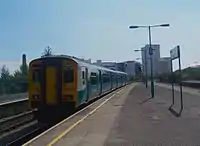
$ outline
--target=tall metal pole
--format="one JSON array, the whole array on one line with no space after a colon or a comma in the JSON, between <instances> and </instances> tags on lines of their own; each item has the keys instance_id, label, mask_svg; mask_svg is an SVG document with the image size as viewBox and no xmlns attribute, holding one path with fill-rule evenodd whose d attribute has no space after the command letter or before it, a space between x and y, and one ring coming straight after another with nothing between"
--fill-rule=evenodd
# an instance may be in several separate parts
<instances>
[{"instance_id":1,"label":"tall metal pole","mask_svg":"<svg viewBox=\"0 0 200 146\"><path fill-rule=\"evenodd\" d=\"M178 45L178 49L179 61L179 73L180 77L179 81L180 85L180 89L181 103L181 109L179 115L181 115L183 108L183 100L182 87L182 74L181 67L180 54L180 48Z\"/></svg>"},{"instance_id":2,"label":"tall metal pole","mask_svg":"<svg viewBox=\"0 0 200 146\"><path fill-rule=\"evenodd\" d=\"M145 56L144 60L145 58L145 77L146 89L148 87L148 83L147 70L147 60L146 49L144 49Z\"/></svg>"},{"instance_id":3,"label":"tall metal pole","mask_svg":"<svg viewBox=\"0 0 200 146\"><path fill-rule=\"evenodd\" d=\"M148 26L149 34L149 50L150 60L150 64L151 78L151 97L154 98L154 84L153 69L153 50L151 44L151 26Z\"/></svg>"}]
</instances>

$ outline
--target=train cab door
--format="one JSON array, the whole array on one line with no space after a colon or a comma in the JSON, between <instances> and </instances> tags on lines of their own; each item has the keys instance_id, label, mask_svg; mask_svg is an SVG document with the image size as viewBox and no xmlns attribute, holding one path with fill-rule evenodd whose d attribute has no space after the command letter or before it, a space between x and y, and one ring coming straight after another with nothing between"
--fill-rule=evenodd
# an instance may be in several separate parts
<instances>
[{"instance_id":1,"label":"train cab door","mask_svg":"<svg viewBox=\"0 0 200 146\"><path fill-rule=\"evenodd\" d=\"M45 83L46 102L47 105L52 105L56 103L57 101L57 86L58 88L57 83L57 70L55 66L46 66L45 73L46 74Z\"/></svg>"}]
</instances>

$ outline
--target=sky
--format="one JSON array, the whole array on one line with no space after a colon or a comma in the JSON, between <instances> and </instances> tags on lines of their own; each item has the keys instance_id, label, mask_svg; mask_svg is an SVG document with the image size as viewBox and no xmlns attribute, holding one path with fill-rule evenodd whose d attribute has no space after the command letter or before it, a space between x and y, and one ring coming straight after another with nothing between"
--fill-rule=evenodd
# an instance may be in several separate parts
<instances>
[{"instance_id":1,"label":"sky","mask_svg":"<svg viewBox=\"0 0 200 146\"><path fill-rule=\"evenodd\" d=\"M156 44L160 44L160 48L161 56L169 56L169 51L177 45L180 45L182 66L185 67L189 66L200 61L199 37L200 33L200 8L200 0L167 0L163 1L159 0L31 0L0 0L0 66L5 64L11 71L17 69L20 63L22 54L25 53L29 61L40 56L46 46L50 46L54 54L65 54L95 60L99 59L106 61L118 61L133 60L141 56L141 54L132 50L139 49L148 43L148 30L143 28L133 30L128 29L129 25L148 25L170 23L170 28L154 28L152 31L152 43Z\"/></svg>"}]
</instances>

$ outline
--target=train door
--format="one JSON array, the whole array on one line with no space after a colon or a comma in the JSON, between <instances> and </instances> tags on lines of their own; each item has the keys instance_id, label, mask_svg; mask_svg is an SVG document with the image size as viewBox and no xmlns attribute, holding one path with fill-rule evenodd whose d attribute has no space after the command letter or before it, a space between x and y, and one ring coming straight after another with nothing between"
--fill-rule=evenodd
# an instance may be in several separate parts
<instances>
[{"instance_id":1,"label":"train door","mask_svg":"<svg viewBox=\"0 0 200 146\"><path fill-rule=\"evenodd\" d=\"M49 105L55 104L57 101L57 86L58 88L57 83L57 70L55 66L46 66L45 71L46 76L45 79L45 88L46 98L45 98L46 100L46 104Z\"/></svg>"},{"instance_id":2,"label":"train door","mask_svg":"<svg viewBox=\"0 0 200 146\"><path fill-rule=\"evenodd\" d=\"M113 75L114 74L110 73L110 77L111 87L111 91L113 88Z\"/></svg>"},{"instance_id":3,"label":"train door","mask_svg":"<svg viewBox=\"0 0 200 146\"><path fill-rule=\"evenodd\" d=\"M102 73L99 69L99 95L101 95L102 91Z\"/></svg>"},{"instance_id":4,"label":"train door","mask_svg":"<svg viewBox=\"0 0 200 146\"><path fill-rule=\"evenodd\" d=\"M90 100L89 99L90 91L89 93L89 88L88 75L88 70L89 69L85 68L85 75L86 89L86 101Z\"/></svg>"},{"instance_id":5,"label":"train door","mask_svg":"<svg viewBox=\"0 0 200 146\"><path fill-rule=\"evenodd\" d=\"M117 73L116 75L116 82L118 88L119 86L119 78Z\"/></svg>"}]
</instances>

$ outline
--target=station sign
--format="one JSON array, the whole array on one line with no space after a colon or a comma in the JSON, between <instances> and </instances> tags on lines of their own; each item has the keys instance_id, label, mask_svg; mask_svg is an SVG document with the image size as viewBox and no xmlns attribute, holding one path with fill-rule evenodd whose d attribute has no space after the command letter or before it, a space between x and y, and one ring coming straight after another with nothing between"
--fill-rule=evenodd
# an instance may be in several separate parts
<instances>
[{"instance_id":1,"label":"station sign","mask_svg":"<svg viewBox=\"0 0 200 146\"><path fill-rule=\"evenodd\" d=\"M170 50L170 56L172 60L176 59L180 57L180 48L181 47L177 46L176 47Z\"/></svg>"}]
</instances>

